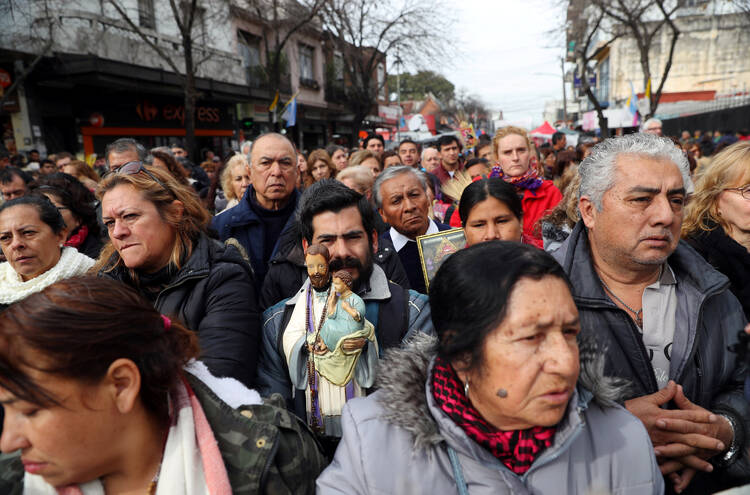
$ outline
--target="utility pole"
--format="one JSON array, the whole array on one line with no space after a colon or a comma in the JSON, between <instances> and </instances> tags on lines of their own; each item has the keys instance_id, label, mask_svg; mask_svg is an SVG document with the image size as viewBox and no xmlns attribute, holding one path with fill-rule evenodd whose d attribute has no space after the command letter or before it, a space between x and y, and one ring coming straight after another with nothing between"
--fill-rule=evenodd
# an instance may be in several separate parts
<instances>
[{"instance_id":1,"label":"utility pole","mask_svg":"<svg viewBox=\"0 0 750 495\"><path fill-rule=\"evenodd\" d=\"M565 78L564 57L561 57L562 84L563 100L563 127L567 127L568 116L567 115L567 102L566 93Z\"/></svg>"}]
</instances>

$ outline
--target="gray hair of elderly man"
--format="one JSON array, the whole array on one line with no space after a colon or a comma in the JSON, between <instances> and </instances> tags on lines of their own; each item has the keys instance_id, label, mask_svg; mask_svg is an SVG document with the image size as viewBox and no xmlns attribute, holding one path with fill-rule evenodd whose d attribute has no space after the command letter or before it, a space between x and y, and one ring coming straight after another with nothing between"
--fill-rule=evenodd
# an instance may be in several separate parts
<instances>
[{"instance_id":1,"label":"gray hair of elderly man","mask_svg":"<svg viewBox=\"0 0 750 495\"><path fill-rule=\"evenodd\" d=\"M134 151L137 153L139 161L144 161L146 158L148 153L145 147L139 142L131 138L120 138L108 144L105 148L105 161L108 167L110 166L109 157L112 152L122 153L128 151Z\"/></svg>"},{"instance_id":2,"label":"gray hair of elderly man","mask_svg":"<svg viewBox=\"0 0 750 495\"><path fill-rule=\"evenodd\" d=\"M412 174L417 178L425 192L427 191L427 180L424 173L414 168L407 166L397 166L393 167L389 167L379 174L373 186L373 195L377 209L382 207L382 196L380 190L383 183L398 176L406 174Z\"/></svg>"},{"instance_id":3,"label":"gray hair of elderly man","mask_svg":"<svg viewBox=\"0 0 750 495\"><path fill-rule=\"evenodd\" d=\"M578 197L587 196L600 212L602 208L602 200L604 193L614 186L616 179L616 170L617 158L621 155L632 155L657 160L668 160L675 164L682 176L685 189L691 190L692 182L690 177L688 161L683 151L677 148L670 139L646 133L635 133L619 137L610 138L598 144L592 148L591 153L579 166L578 170L581 180Z\"/></svg>"},{"instance_id":4,"label":"gray hair of elderly man","mask_svg":"<svg viewBox=\"0 0 750 495\"><path fill-rule=\"evenodd\" d=\"M439 153L436 147L426 147L422 149L421 156L420 155L421 160L424 160L425 158L425 154L430 150L432 150Z\"/></svg>"},{"instance_id":5,"label":"gray hair of elderly man","mask_svg":"<svg viewBox=\"0 0 750 495\"><path fill-rule=\"evenodd\" d=\"M643 131L647 130L652 124L657 124L661 126L662 125L662 121L660 119L656 118L650 118L642 123L640 130Z\"/></svg>"}]
</instances>

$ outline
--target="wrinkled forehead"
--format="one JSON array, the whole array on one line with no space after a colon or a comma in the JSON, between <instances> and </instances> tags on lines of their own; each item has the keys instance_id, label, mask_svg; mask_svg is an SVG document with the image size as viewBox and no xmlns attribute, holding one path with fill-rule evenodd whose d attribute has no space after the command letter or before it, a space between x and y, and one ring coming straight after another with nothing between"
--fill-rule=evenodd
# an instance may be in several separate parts
<instances>
[{"instance_id":1,"label":"wrinkled forehead","mask_svg":"<svg viewBox=\"0 0 750 495\"><path fill-rule=\"evenodd\" d=\"M666 156L656 156L647 154L635 153L619 153L615 159L615 185L625 181L632 182L641 182L645 184L662 180L670 180L675 184L669 184L670 187L684 187L682 171L679 166ZM679 180L679 184L675 183Z\"/></svg>"},{"instance_id":2,"label":"wrinkled forehead","mask_svg":"<svg viewBox=\"0 0 750 495\"><path fill-rule=\"evenodd\" d=\"M296 158L296 152L289 140L280 136L270 135L259 138L254 144L252 148L251 154L254 162L264 156L270 156L276 158L289 157Z\"/></svg>"}]
</instances>

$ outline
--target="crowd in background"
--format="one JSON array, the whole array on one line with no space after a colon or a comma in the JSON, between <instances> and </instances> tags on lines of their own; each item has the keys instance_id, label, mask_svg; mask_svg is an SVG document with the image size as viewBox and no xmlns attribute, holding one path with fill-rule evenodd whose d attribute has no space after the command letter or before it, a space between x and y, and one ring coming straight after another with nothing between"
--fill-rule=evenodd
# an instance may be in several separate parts
<instances>
[{"instance_id":1,"label":"crowd in background","mask_svg":"<svg viewBox=\"0 0 750 495\"><path fill-rule=\"evenodd\" d=\"M144 484L154 494L187 484L216 493L307 493L316 485L319 493L575 493L592 487L611 493L707 493L750 482L750 408L743 392L745 366L731 351L750 316L750 133L686 131L664 139L660 120L650 119L635 133L605 140L583 136L575 147L558 131L547 143L533 140L524 129L508 125L466 150L458 136L444 135L429 145L406 139L389 147L381 135L368 133L353 150L335 144L303 152L283 134L268 133L222 158L204 148L196 165L180 143L148 150L135 139L122 138L109 143L103 155L87 163L66 152L0 156L0 400L7 408L1 450L34 452L52 426L28 420L39 410L53 410L65 386L39 377L59 373L76 384L96 382L95 401L105 413L86 412L85 401L71 406L90 426L59 413L57 425L82 439L82 452L60 447L66 438L50 436L46 459L34 458L0 460L0 489L78 485L98 480L114 494ZM320 254L353 294L358 294L378 340L350 339L344 349L380 362L377 382L358 378L339 387L307 367L304 337L315 325L328 285L315 286L308 254ZM425 279L417 237L462 227L467 246L449 258L432 281ZM140 470L125 480L111 474L143 449ZM201 454L181 464L176 459L189 448ZM56 458L68 463L56 471L48 466ZM240 383L219 384L214 377L230 377ZM208 435L193 443L191 429Z\"/></svg>"}]
</instances>

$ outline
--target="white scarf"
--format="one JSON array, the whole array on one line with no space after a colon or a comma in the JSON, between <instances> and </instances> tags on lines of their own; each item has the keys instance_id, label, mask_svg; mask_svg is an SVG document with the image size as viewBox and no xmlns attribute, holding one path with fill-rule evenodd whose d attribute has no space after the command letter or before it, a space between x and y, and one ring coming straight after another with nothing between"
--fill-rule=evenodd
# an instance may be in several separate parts
<instances>
[{"instance_id":1,"label":"white scarf","mask_svg":"<svg viewBox=\"0 0 750 495\"><path fill-rule=\"evenodd\" d=\"M199 403L181 382L172 396L172 422L165 447L155 495L231 495L231 490L224 465L213 435L207 427L205 416ZM49 484L39 475L24 473L24 495L105 495L104 487L99 479L82 484L57 489ZM200 379L207 379L209 386L219 383L201 362L192 362L185 368ZM262 402L257 392L242 388L242 403L256 404ZM240 384L221 379L223 391L228 391Z\"/></svg>"},{"instance_id":2,"label":"white scarf","mask_svg":"<svg viewBox=\"0 0 750 495\"><path fill-rule=\"evenodd\" d=\"M57 264L45 272L29 280L24 282L19 275L12 267L9 262L0 263L0 304L11 304L21 300L32 294L39 292L58 281L69 278L83 275L94 265L95 261L87 256L80 253L73 247L64 247Z\"/></svg>"}]
</instances>

